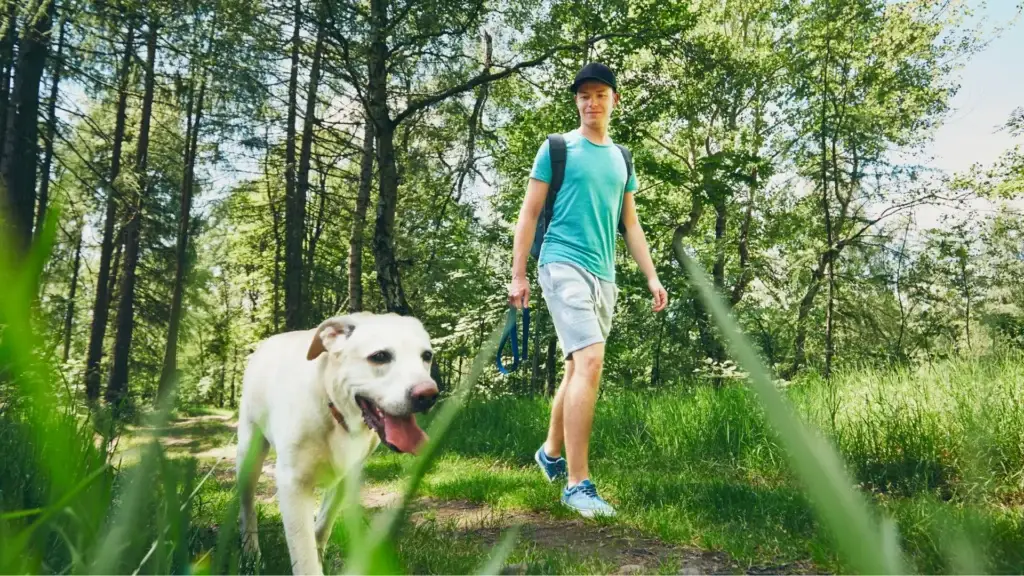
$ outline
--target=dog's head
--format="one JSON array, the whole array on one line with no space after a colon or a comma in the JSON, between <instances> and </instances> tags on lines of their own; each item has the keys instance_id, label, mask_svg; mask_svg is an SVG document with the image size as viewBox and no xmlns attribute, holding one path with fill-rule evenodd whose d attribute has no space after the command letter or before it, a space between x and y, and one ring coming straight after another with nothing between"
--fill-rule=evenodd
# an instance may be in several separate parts
<instances>
[{"instance_id":1,"label":"dog's head","mask_svg":"<svg viewBox=\"0 0 1024 576\"><path fill-rule=\"evenodd\" d=\"M380 436L381 440L395 451L416 453L427 437L415 420L414 413L427 411L434 403L439 389L429 374L433 352L429 336L419 320L394 314L360 313L329 318L316 329L306 357L310 361L326 354L324 371L329 394L334 402L354 401L361 409L365 422Z\"/></svg>"}]
</instances>

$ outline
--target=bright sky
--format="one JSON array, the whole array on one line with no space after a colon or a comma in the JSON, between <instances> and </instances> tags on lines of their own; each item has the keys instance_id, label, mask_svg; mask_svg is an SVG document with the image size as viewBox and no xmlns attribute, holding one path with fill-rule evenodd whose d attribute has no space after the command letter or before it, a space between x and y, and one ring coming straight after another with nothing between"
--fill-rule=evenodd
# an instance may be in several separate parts
<instances>
[{"instance_id":1,"label":"bright sky","mask_svg":"<svg viewBox=\"0 0 1024 576\"><path fill-rule=\"evenodd\" d=\"M967 4L974 12L974 21L967 25L979 23L989 44L980 52L974 55L955 73L961 87L950 103L951 110L922 156L912 158L914 162L952 174L965 171L975 164L989 166L1015 144L1008 133L999 129L1004 126L1013 110L1024 105L1024 18L1019 13L1018 0L967 0ZM918 229L942 225L940 219L943 214L962 218L966 213L961 209L924 206L913 211ZM973 209L993 213L998 207L989 200L974 199L968 203ZM1024 201L1016 200L1006 204L1024 214Z\"/></svg>"},{"instance_id":2,"label":"bright sky","mask_svg":"<svg viewBox=\"0 0 1024 576\"><path fill-rule=\"evenodd\" d=\"M935 158L929 165L952 172L964 171L977 162L989 164L1012 145L1007 132L998 132L998 128L1005 124L1011 112L1018 107L1024 107L1024 24L1018 16L1017 0L989 0L987 7L977 0L969 0L968 5L977 10L977 17L986 19L986 30L1013 24L1008 27L980 53L975 55L960 71L960 89L951 102L953 109L942 127L937 131L935 140L929 151Z\"/></svg>"}]
</instances>

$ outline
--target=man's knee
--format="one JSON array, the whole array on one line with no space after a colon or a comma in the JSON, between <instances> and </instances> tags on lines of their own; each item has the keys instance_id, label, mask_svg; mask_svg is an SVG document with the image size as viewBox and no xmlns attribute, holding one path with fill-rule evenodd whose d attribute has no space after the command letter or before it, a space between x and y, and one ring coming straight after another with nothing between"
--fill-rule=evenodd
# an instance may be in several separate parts
<instances>
[{"instance_id":1,"label":"man's knee","mask_svg":"<svg viewBox=\"0 0 1024 576\"><path fill-rule=\"evenodd\" d=\"M588 379L596 382L596 377L599 376L603 368L604 350L604 343L600 342L573 352L572 359L574 366L574 373L579 373Z\"/></svg>"}]
</instances>

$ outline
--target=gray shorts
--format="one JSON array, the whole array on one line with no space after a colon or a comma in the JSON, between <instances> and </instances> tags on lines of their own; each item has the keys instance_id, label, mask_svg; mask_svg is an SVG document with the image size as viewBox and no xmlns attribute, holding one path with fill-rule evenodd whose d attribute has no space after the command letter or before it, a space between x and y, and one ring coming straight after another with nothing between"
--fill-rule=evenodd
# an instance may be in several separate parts
<instances>
[{"instance_id":1,"label":"gray shorts","mask_svg":"<svg viewBox=\"0 0 1024 576\"><path fill-rule=\"evenodd\" d=\"M610 332L618 290L614 283L602 280L580 266L567 262L552 262L539 267L538 278L547 307L551 316L564 358L569 358L574 351L599 342L604 342Z\"/></svg>"}]
</instances>

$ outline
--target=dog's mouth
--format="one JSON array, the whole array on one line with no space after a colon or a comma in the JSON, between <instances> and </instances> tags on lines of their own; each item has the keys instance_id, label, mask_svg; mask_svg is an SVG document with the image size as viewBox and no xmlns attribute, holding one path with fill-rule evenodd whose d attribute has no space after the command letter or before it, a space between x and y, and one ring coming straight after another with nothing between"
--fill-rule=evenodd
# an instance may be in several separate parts
<instances>
[{"instance_id":1,"label":"dog's mouth","mask_svg":"<svg viewBox=\"0 0 1024 576\"><path fill-rule=\"evenodd\" d=\"M414 454L418 452L423 443L427 441L427 436L417 423L413 414L402 416L397 416L389 414L383 410L375 403L364 396L356 395L355 399L362 412L363 418L367 425L377 433L383 443L387 445L394 451Z\"/></svg>"}]
</instances>

